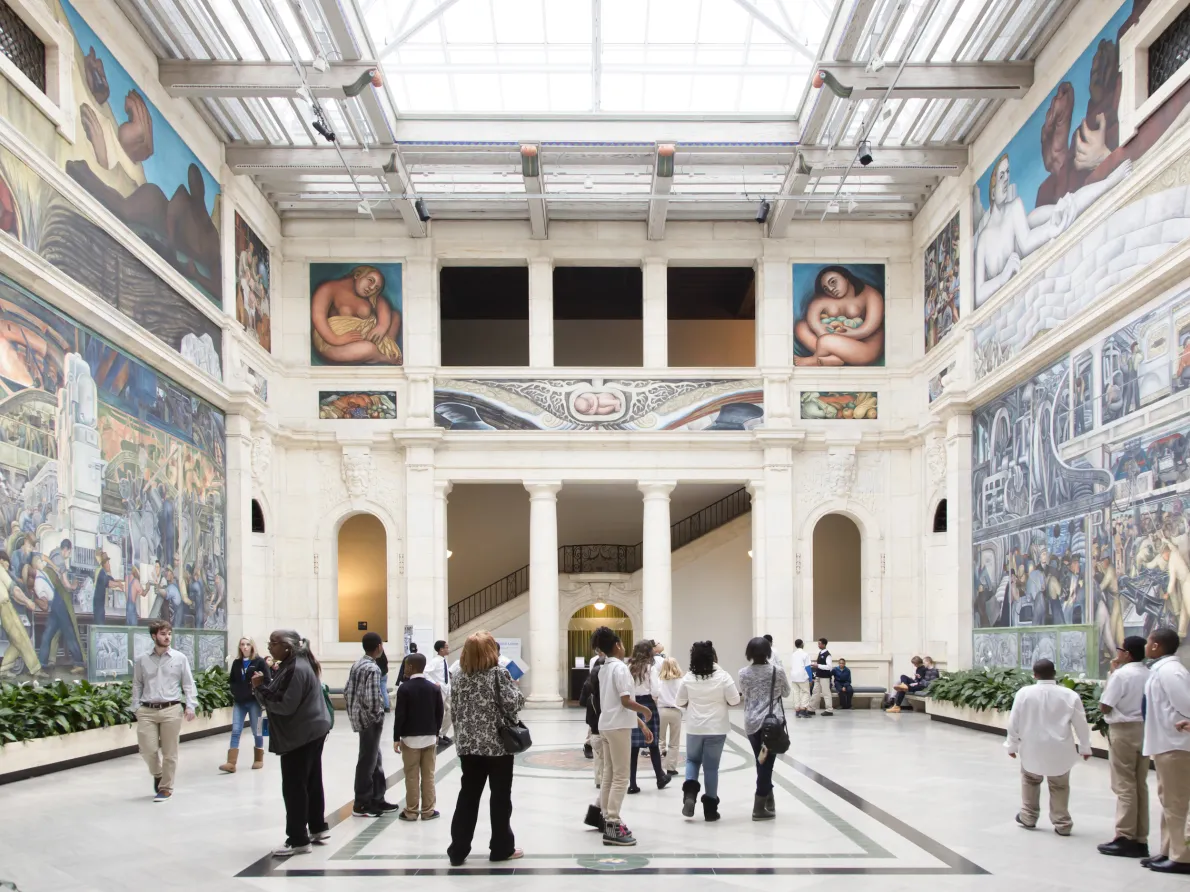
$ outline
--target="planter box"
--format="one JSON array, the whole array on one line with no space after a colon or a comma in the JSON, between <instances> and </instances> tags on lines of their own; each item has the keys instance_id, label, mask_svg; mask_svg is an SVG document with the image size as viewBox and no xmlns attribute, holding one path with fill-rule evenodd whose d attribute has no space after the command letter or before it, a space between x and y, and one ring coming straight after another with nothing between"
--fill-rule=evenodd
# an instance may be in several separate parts
<instances>
[{"instance_id":1,"label":"planter box","mask_svg":"<svg viewBox=\"0 0 1190 892\"><path fill-rule=\"evenodd\" d=\"M930 698L925 698L926 710L932 721L939 721L1006 736L1009 715L1001 710L981 710L968 707L959 706L949 702L936 701ZM1097 757L1107 757L1108 740L1099 731L1091 730L1092 751Z\"/></svg>"},{"instance_id":2,"label":"planter box","mask_svg":"<svg viewBox=\"0 0 1190 892\"><path fill-rule=\"evenodd\" d=\"M96 729L8 744L0 748L0 784L6 783L95 762L137 753L136 724L130 724ZM183 722L182 741L231 731L232 707L215 710L209 717L200 715L192 722Z\"/></svg>"}]
</instances>

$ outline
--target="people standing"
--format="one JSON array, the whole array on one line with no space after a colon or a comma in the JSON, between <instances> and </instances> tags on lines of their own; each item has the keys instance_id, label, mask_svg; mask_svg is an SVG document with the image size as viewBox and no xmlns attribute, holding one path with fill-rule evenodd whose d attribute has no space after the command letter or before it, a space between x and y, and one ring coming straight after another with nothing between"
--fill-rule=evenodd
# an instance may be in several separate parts
<instances>
[{"instance_id":1,"label":"people standing","mask_svg":"<svg viewBox=\"0 0 1190 892\"><path fill-rule=\"evenodd\" d=\"M395 684L399 687L403 682L407 674L405 659L403 658L400 666ZM414 642L410 642L408 652L405 656L418 652L418 645Z\"/></svg>"},{"instance_id":2,"label":"people standing","mask_svg":"<svg viewBox=\"0 0 1190 892\"><path fill-rule=\"evenodd\" d=\"M390 712L391 706L389 695L387 688L387 682L389 670L389 660L383 646L382 642L380 655L376 659L376 663L380 670L381 678L381 695L384 713Z\"/></svg>"},{"instance_id":3,"label":"people standing","mask_svg":"<svg viewBox=\"0 0 1190 892\"><path fill-rule=\"evenodd\" d=\"M499 665L499 651L495 640L488 631L480 631L469 636L464 644L458 672L451 677L452 710L456 729L455 745L462 771L461 786L452 823L448 856L452 866L460 866L470 854L481 797L486 783L490 785L490 860L496 862L519 859L524 853L515 846L515 837L510 824L512 809L511 795L514 757L505 751L499 733L500 726L506 722L515 723L524 702L523 694L513 683L508 671Z\"/></svg>"},{"instance_id":4,"label":"people standing","mask_svg":"<svg viewBox=\"0 0 1190 892\"><path fill-rule=\"evenodd\" d=\"M1011 758L1019 758L1022 781L1022 806L1015 820L1024 829L1034 829L1040 812L1040 786L1044 778L1047 782L1049 791L1049 816L1055 832L1061 836L1070 836L1073 824L1069 811L1069 774L1079 755L1086 761L1091 755L1090 732L1080 696L1072 690L1055 683L1055 665L1049 659L1040 659L1033 664L1034 684L1016 691L1010 714L1005 745Z\"/></svg>"},{"instance_id":5,"label":"people standing","mask_svg":"<svg viewBox=\"0 0 1190 892\"><path fill-rule=\"evenodd\" d=\"M1161 846L1160 855L1140 861L1151 870L1162 873L1190 873L1190 849L1187 845L1187 819L1190 808L1190 736L1178 727L1190 718L1190 673L1176 655L1182 640L1174 630L1163 628L1150 633L1145 653L1153 661L1145 689L1146 710L1143 754L1154 760L1157 776L1157 791L1162 810L1160 828Z\"/></svg>"},{"instance_id":6,"label":"people standing","mask_svg":"<svg viewBox=\"0 0 1190 892\"><path fill-rule=\"evenodd\" d=\"M1100 699L1100 709L1108 725L1111 788L1117 797L1114 840L1097 846L1100 853L1111 856L1148 858L1149 804L1147 781L1150 759L1142 753L1144 744L1144 694L1150 671L1144 663L1146 640L1138 636L1128 636L1117 649L1112 671Z\"/></svg>"},{"instance_id":7,"label":"people standing","mask_svg":"<svg viewBox=\"0 0 1190 892\"><path fill-rule=\"evenodd\" d=\"M745 730L754 753L757 778L752 819L756 821L772 819L776 817L772 778L776 755L763 748L762 730L765 717L780 708L781 699L791 693L791 685L784 670L770 663L771 645L762 638L749 641L745 656L751 663L739 671L739 685L745 709ZM793 672L804 671L795 652Z\"/></svg>"},{"instance_id":8,"label":"people standing","mask_svg":"<svg viewBox=\"0 0 1190 892\"><path fill-rule=\"evenodd\" d=\"M847 667L845 659L840 658L832 672L836 691L840 702L839 708L845 710L852 710L852 699L854 691L852 683L851 670Z\"/></svg>"},{"instance_id":9,"label":"people standing","mask_svg":"<svg viewBox=\"0 0 1190 892\"><path fill-rule=\"evenodd\" d=\"M770 660L772 664L784 669L783 664L777 652L773 647L773 636L767 633L762 636L770 646L771 652Z\"/></svg>"},{"instance_id":10,"label":"people standing","mask_svg":"<svg viewBox=\"0 0 1190 892\"><path fill-rule=\"evenodd\" d=\"M730 727L728 707L740 704L740 694L731 676L717 665L717 656L711 641L694 642L690 654L690 669L681 680L676 699L677 704L688 709L687 750L682 812L687 817L693 816L700 788L699 778L700 768L707 788L701 799L705 822L719 821L718 773L721 757Z\"/></svg>"},{"instance_id":11,"label":"people standing","mask_svg":"<svg viewBox=\"0 0 1190 892\"><path fill-rule=\"evenodd\" d=\"M599 729L600 704L598 675L605 659L602 654L597 654L592 660L588 675L580 692L580 706L585 709L585 719L588 729L588 744L592 750L595 788L600 790L603 776L602 740ZM603 824L601 816L601 797L597 793L594 803L589 808L585 823L603 831Z\"/></svg>"},{"instance_id":12,"label":"people standing","mask_svg":"<svg viewBox=\"0 0 1190 892\"><path fill-rule=\"evenodd\" d=\"M635 644L628 666L633 678L635 699L650 712L651 719L646 723L650 732L647 740L641 728L634 728L631 741L629 794L639 793L641 789L637 785L637 770L640 748L647 747L656 779L657 789L664 789L672 779L662 769L659 742L660 733L659 712L656 701L659 685L659 679L654 658L654 643L648 639Z\"/></svg>"},{"instance_id":13,"label":"people standing","mask_svg":"<svg viewBox=\"0 0 1190 892\"><path fill-rule=\"evenodd\" d=\"M805 718L813 715L810 709L810 692L812 677L811 659L804 649L803 641L799 638L795 640L795 649L792 656L789 680L795 695L795 717Z\"/></svg>"},{"instance_id":14,"label":"people standing","mask_svg":"<svg viewBox=\"0 0 1190 892\"><path fill-rule=\"evenodd\" d=\"M833 704L830 687L830 681L832 677L832 660L830 652L826 649L829 641L825 638L819 638L817 643L819 648L814 664L814 677L813 688L810 699L810 712L814 711L819 701L822 701L822 715L827 716L833 715L832 708Z\"/></svg>"},{"instance_id":15,"label":"people standing","mask_svg":"<svg viewBox=\"0 0 1190 892\"><path fill-rule=\"evenodd\" d=\"M440 817L436 809L435 774L436 752L443 721L444 709L442 689L425 675L426 656L418 653L407 656L409 675L397 691L394 718L394 751L401 755L405 775L406 791L406 804L398 818L405 821L430 820Z\"/></svg>"},{"instance_id":16,"label":"people standing","mask_svg":"<svg viewBox=\"0 0 1190 892\"><path fill-rule=\"evenodd\" d=\"M425 670L425 676L439 686L442 695L444 707L444 714L441 724L439 743L443 745L449 745L453 742L447 734L451 727L450 690L451 677L448 658L450 651L448 643L444 640L439 640L434 643L435 656L428 661Z\"/></svg>"},{"instance_id":17,"label":"people standing","mask_svg":"<svg viewBox=\"0 0 1190 892\"><path fill-rule=\"evenodd\" d=\"M676 766L679 754L682 722L682 710L677 706L676 697L682 682L683 674L677 661L672 658L665 658L660 665L658 673L658 695L657 702L660 713L660 742L662 746L663 768L668 776L674 776L678 774Z\"/></svg>"},{"instance_id":18,"label":"people standing","mask_svg":"<svg viewBox=\"0 0 1190 892\"><path fill-rule=\"evenodd\" d=\"M246 718L254 741L252 769L263 768L264 749L262 708L252 692L251 678L254 673L262 673L267 681L271 673L264 659L259 656L253 639L245 637L240 639L237 658L233 660L229 673L229 683L233 701L233 720L227 760L218 770L228 773L235 773L237 765L240 741Z\"/></svg>"},{"instance_id":19,"label":"people standing","mask_svg":"<svg viewBox=\"0 0 1190 892\"><path fill-rule=\"evenodd\" d=\"M384 719L383 685L381 669L377 661L383 652L383 640L377 632L366 632L362 638L363 654L350 669L344 692L347 712L353 729L358 734L358 751L354 785L354 801L352 813L353 817L376 817L399 807L385 801L386 784L380 748Z\"/></svg>"},{"instance_id":20,"label":"people standing","mask_svg":"<svg viewBox=\"0 0 1190 892\"><path fill-rule=\"evenodd\" d=\"M137 659L134 665L131 698L131 707L136 717L138 749L154 779L154 802L168 802L172 796L178 757L178 747L183 717L188 722L194 720L197 703L197 692L188 657L172 647L172 625L167 621L157 620L150 623L149 631L154 643L154 648Z\"/></svg>"},{"instance_id":21,"label":"people standing","mask_svg":"<svg viewBox=\"0 0 1190 892\"><path fill-rule=\"evenodd\" d=\"M325 816L325 799L322 778L322 752L331 724L320 679L321 667L310 648L309 642L293 630L276 630L270 636L267 650L277 665L273 678L267 684L262 673L253 675L251 683L256 698L267 711L270 723L269 750L280 756L283 798L286 812L286 841L271 853L277 858L311 852L311 843L325 844L331 837Z\"/></svg>"}]
</instances>

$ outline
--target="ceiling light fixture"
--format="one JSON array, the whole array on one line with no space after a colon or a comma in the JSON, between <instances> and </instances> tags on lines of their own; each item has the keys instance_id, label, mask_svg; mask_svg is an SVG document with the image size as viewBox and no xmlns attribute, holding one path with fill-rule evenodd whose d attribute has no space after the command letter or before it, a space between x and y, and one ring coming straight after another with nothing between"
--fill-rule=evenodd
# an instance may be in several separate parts
<instances>
[{"instance_id":1,"label":"ceiling light fixture","mask_svg":"<svg viewBox=\"0 0 1190 892\"><path fill-rule=\"evenodd\" d=\"M319 72L326 72L329 68L329 63L325 55L321 51L313 60L311 64L314 69Z\"/></svg>"},{"instance_id":2,"label":"ceiling light fixture","mask_svg":"<svg viewBox=\"0 0 1190 892\"><path fill-rule=\"evenodd\" d=\"M859 207L858 203L853 196L848 198L847 211L849 214L855 211Z\"/></svg>"},{"instance_id":3,"label":"ceiling light fixture","mask_svg":"<svg viewBox=\"0 0 1190 892\"><path fill-rule=\"evenodd\" d=\"M324 138L328 142L333 144L336 140L336 135L326 122L319 116L315 117L311 124L312 128Z\"/></svg>"},{"instance_id":4,"label":"ceiling light fixture","mask_svg":"<svg viewBox=\"0 0 1190 892\"><path fill-rule=\"evenodd\" d=\"M414 204L415 210L420 221L424 223L429 221L431 217L425 202L423 198L417 198Z\"/></svg>"},{"instance_id":5,"label":"ceiling light fixture","mask_svg":"<svg viewBox=\"0 0 1190 892\"><path fill-rule=\"evenodd\" d=\"M826 209L827 213L840 213L840 203L836 200L831 200L827 205Z\"/></svg>"},{"instance_id":6,"label":"ceiling light fixture","mask_svg":"<svg viewBox=\"0 0 1190 892\"><path fill-rule=\"evenodd\" d=\"M593 178L587 177L583 183L583 187L588 190L594 189L595 184Z\"/></svg>"},{"instance_id":7,"label":"ceiling light fixture","mask_svg":"<svg viewBox=\"0 0 1190 892\"><path fill-rule=\"evenodd\" d=\"M859 145L857 155L859 163L863 166L868 166L873 162L873 158L870 141L865 138Z\"/></svg>"},{"instance_id":8,"label":"ceiling light fixture","mask_svg":"<svg viewBox=\"0 0 1190 892\"><path fill-rule=\"evenodd\" d=\"M446 556L448 560L451 558L453 553L449 548L446 552Z\"/></svg>"},{"instance_id":9,"label":"ceiling light fixture","mask_svg":"<svg viewBox=\"0 0 1190 892\"><path fill-rule=\"evenodd\" d=\"M867 63L866 69L868 73L873 73L881 71L886 66L882 58L878 56L873 56L871 60Z\"/></svg>"},{"instance_id":10,"label":"ceiling light fixture","mask_svg":"<svg viewBox=\"0 0 1190 892\"><path fill-rule=\"evenodd\" d=\"M892 118L893 114L893 110L891 106L885 105L882 112L881 117L884 120L888 120Z\"/></svg>"},{"instance_id":11,"label":"ceiling light fixture","mask_svg":"<svg viewBox=\"0 0 1190 892\"><path fill-rule=\"evenodd\" d=\"M768 216L771 208L771 203L765 200L761 200L757 209L755 219L758 224L762 224L766 222Z\"/></svg>"},{"instance_id":12,"label":"ceiling light fixture","mask_svg":"<svg viewBox=\"0 0 1190 892\"><path fill-rule=\"evenodd\" d=\"M372 216L371 207L370 203L365 200L361 200L357 205L357 213L363 215Z\"/></svg>"},{"instance_id":13,"label":"ceiling light fixture","mask_svg":"<svg viewBox=\"0 0 1190 892\"><path fill-rule=\"evenodd\" d=\"M593 604L595 610L602 612L607 606L603 601L598 601Z\"/></svg>"}]
</instances>

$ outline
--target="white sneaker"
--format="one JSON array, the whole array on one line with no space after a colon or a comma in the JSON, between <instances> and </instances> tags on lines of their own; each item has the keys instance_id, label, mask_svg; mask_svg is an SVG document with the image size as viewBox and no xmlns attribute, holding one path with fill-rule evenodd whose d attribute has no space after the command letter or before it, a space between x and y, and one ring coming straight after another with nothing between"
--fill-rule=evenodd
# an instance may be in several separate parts
<instances>
[{"instance_id":1,"label":"white sneaker","mask_svg":"<svg viewBox=\"0 0 1190 892\"><path fill-rule=\"evenodd\" d=\"M328 829L311 835L311 842L320 845L327 845L331 837L330 829Z\"/></svg>"},{"instance_id":2,"label":"white sneaker","mask_svg":"<svg viewBox=\"0 0 1190 892\"><path fill-rule=\"evenodd\" d=\"M299 854L306 854L312 852L312 847L309 843L298 846L292 846L286 844L273 850L271 854L275 857L284 858Z\"/></svg>"}]
</instances>

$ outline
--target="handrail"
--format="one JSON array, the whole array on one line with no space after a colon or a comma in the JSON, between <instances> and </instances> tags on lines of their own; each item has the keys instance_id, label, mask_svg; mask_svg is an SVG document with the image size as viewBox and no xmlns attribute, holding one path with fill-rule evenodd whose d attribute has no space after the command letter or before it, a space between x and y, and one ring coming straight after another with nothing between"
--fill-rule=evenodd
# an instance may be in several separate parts
<instances>
[{"instance_id":1,"label":"handrail","mask_svg":"<svg viewBox=\"0 0 1190 892\"><path fill-rule=\"evenodd\" d=\"M642 542L635 545L589 544L561 546L558 550L558 573L583 573L606 572L630 574L642 568ZM745 488L741 488L670 526L671 551L675 551L751 510L751 499ZM450 632L478 617L514 599L529 590L529 567L527 564L449 607L448 620Z\"/></svg>"}]
</instances>

